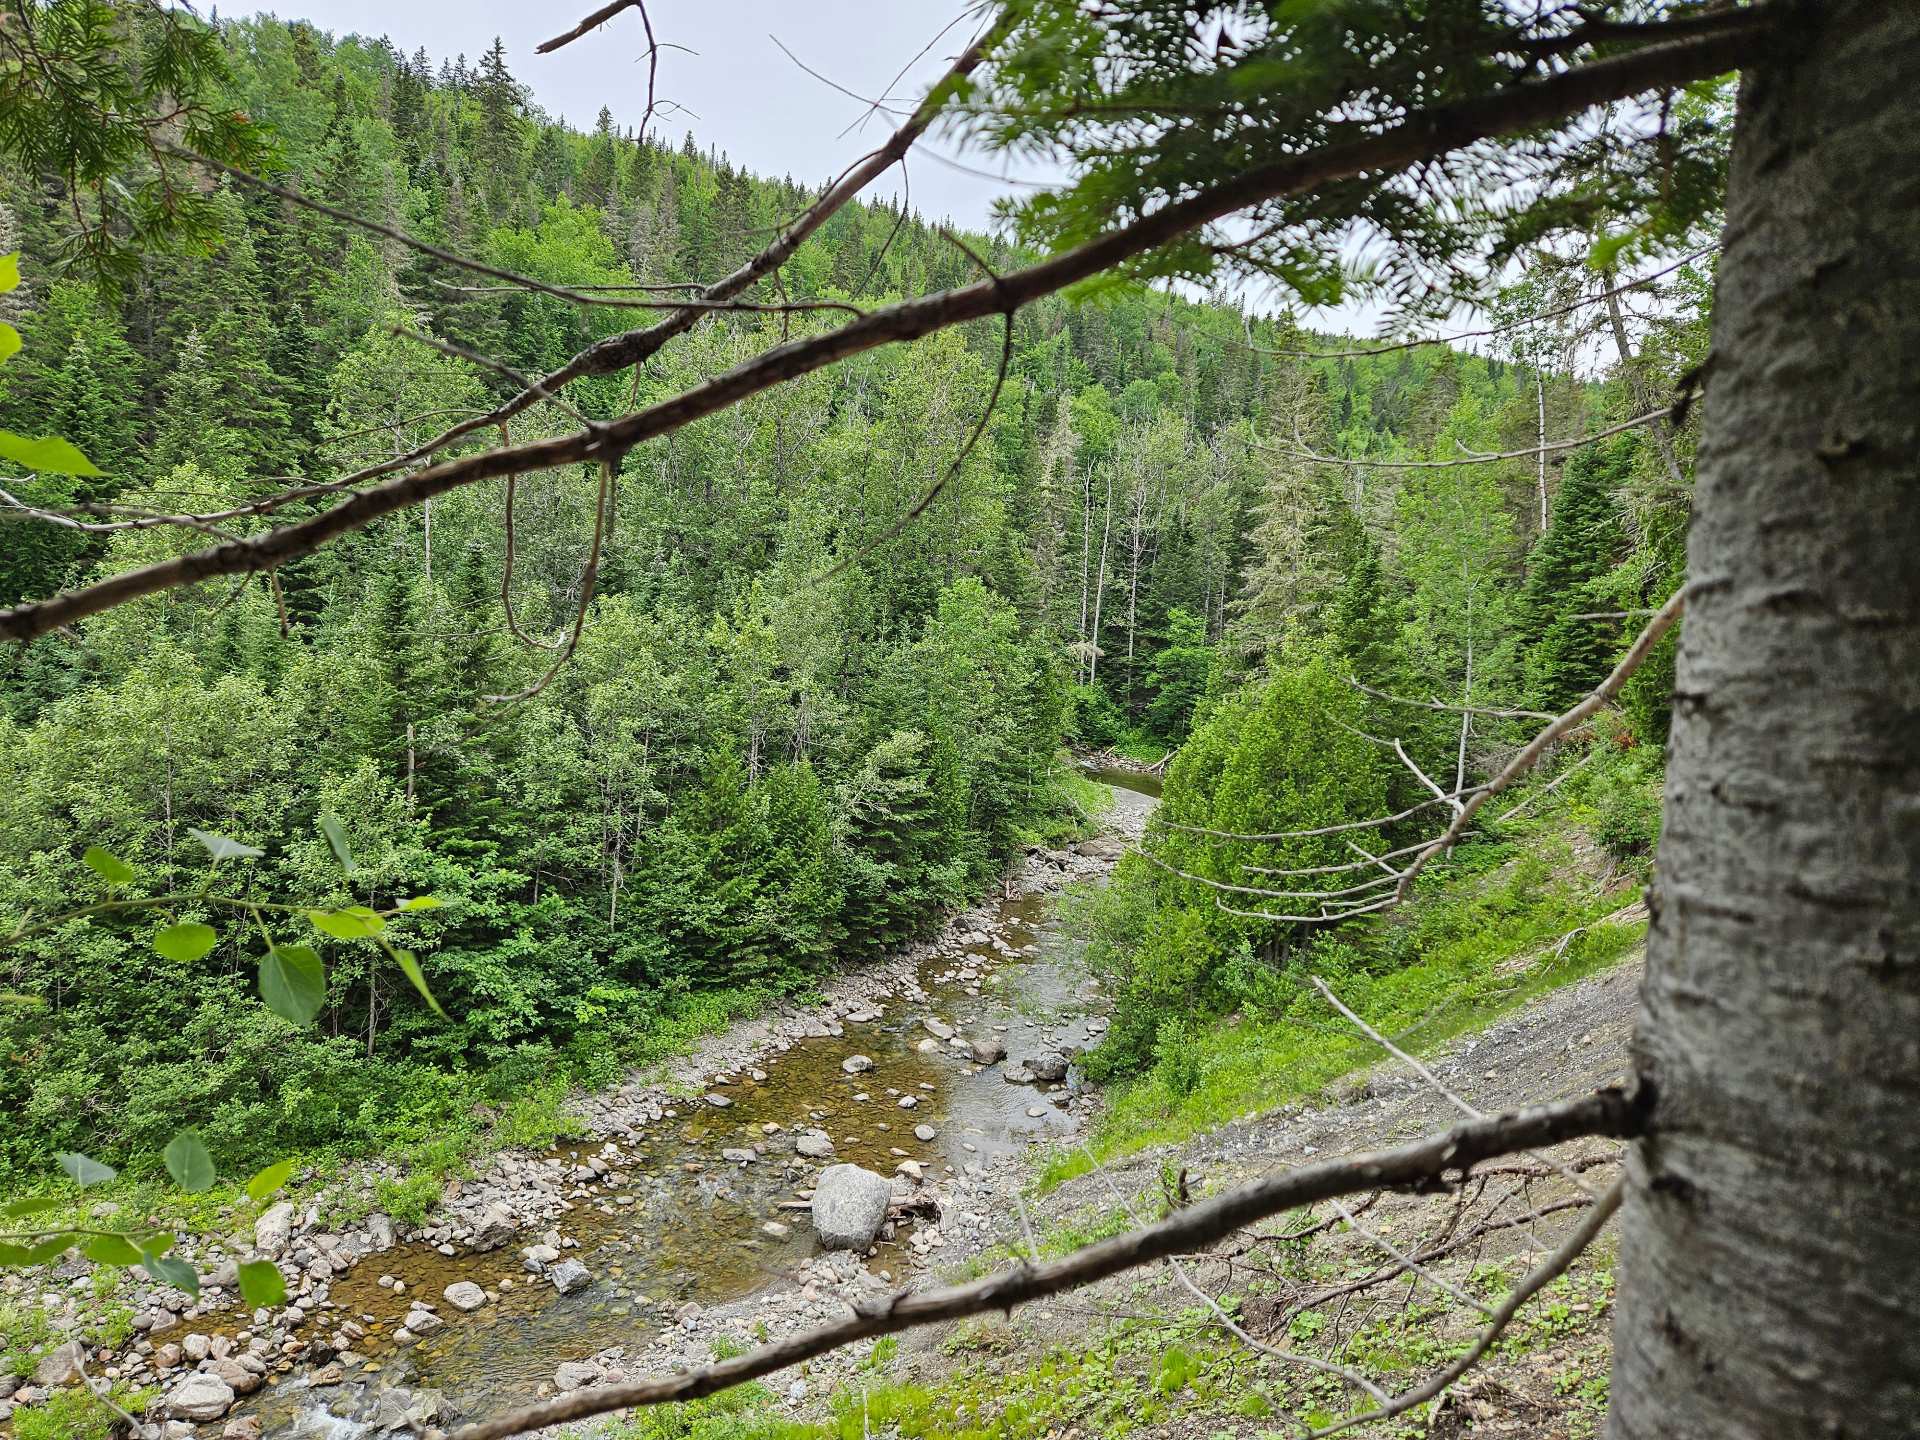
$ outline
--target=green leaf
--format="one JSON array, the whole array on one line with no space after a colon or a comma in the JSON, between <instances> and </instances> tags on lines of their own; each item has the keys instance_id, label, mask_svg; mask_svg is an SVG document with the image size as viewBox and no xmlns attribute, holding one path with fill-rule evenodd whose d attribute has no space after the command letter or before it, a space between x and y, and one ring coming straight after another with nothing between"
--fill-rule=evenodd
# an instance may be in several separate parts
<instances>
[{"instance_id":1,"label":"green leaf","mask_svg":"<svg viewBox=\"0 0 1920 1440\"><path fill-rule=\"evenodd\" d=\"M63 1233L46 1238L27 1248L24 1264L31 1265L42 1264L57 1258L62 1255L75 1244L78 1237L70 1233Z\"/></svg>"},{"instance_id":2,"label":"green leaf","mask_svg":"<svg viewBox=\"0 0 1920 1440\"><path fill-rule=\"evenodd\" d=\"M428 895L409 898L397 907L400 911L409 912L442 908L443 903L435 897Z\"/></svg>"},{"instance_id":3,"label":"green leaf","mask_svg":"<svg viewBox=\"0 0 1920 1440\"><path fill-rule=\"evenodd\" d=\"M0 1218L10 1219L19 1218L45 1212L59 1207L65 1202L53 1197L31 1197L12 1202L0 1208Z\"/></svg>"},{"instance_id":4,"label":"green leaf","mask_svg":"<svg viewBox=\"0 0 1920 1440\"><path fill-rule=\"evenodd\" d=\"M238 1280L242 1296L248 1306L255 1308L274 1308L283 1304L286 1298L285 1279L275 1265L266 1261L248 1261L238 1265Z\"/></svg>"},{"instance_id":5,"label":"green leaf","mask_svg":"<svg viewBox=\"0 0 1920 1440\"><path fill-rule=\"evenodd\" d=\"M87 476L103 476L105 472L101 471L72 443L62 438L51 436L34 439L0 429L0 457L32 471Z\"/></svg>"},{"instance_id":6,"label":"green leaf","mask_svg":"<svg viewBox=\"0 0 1920 1440\"><path fill-rule=\"evenodd\" d=\"M0 322L0 363L3 363L22 349L22 340L16 328L8 323Z\"/></svg>"},{"instance_id":7,"label":"green leaf","mask_svg":"<svg viewBox=\"0 0 1920 1440\"><path fill-rule=\"evenodd\" d=\"M307 910L307 918L319 929L336 939L371 939L384 929L384 920L368 907L357 906L335 911Z\"/></svg>"},{"instance_id":8,"label":"green leaf","mask_svg":"<svg viewBox=\"0 0 1920 1440\"><path fill-rule=\"evenodd\" d=\"M204 957L215 945L218 936L211 926L197 922L180 922L159 930L154 937L154 948L163 958L182 963L189 963Z\"/></svg>"},{"instance_id":9,"label":"green leaf","mask_svg":"<svg viewBox=\"0 0 1920 1440\"><path fill-rule=\"evenodd\" d=\"M204 846L213 860L217 862L229 859L260 858L265 852L261 849L235 841L227 837L188 826L188 833Z\"/></svg>"},{"instance_id":10,"label":"green leaf","mask_svg":"<svg viewBox=\"0 0 1920 1440\"><path fill-rule=\"evenodd\" d=\"M89 846L82 856L83 862L109 885L124 885L135 879L135 870L124 861L99 846Z\"/></svg>"},{"instance_id":11,"label":"green leaf","mask_svg":"<svg viewBox=\"0 0 1920 1440\"><path fill-rule=\"evenodd\" d=\"M21 281L18 251L0 257L0 293L9 293L18 288Z\"/></svg>"},{"instance_id":12,"label":"green leaf","mask_svg":"<svg viewBox=\"0 0 1920 1440\"><path fill-rule=\"evenodd\" d=\"M318 823L344 873L352 875L356 868L345 832L339 820L331 814L321 814Z\"/></svg>"},{"instance_id":13,"label":"green leaf","mask_svg":"<svg viewBox=\"0 0 1920 1440\"><path fill-rule=\"evenodd\" d=\"M391 953L395 961L436 1015L444 1019L448 1017L430 990L418 961L410 951L403 949L393 949Z\"/></svg>"},{"instance_id":14,"label":"green leaf","mask_svg":"<svg viewBox=\"0 0 1920 1440\"><path fill-rule=\"evenodd\" d=\"M31 1263L28 1257L30 1252L26 1247L9 1243L0 1243L0 1268L19 1268Z\"/></svg>"},{"instance_id":15,"label":"green leaf","mask_svg":"<svg viewBox=\"0 0 1920 1440\"><path fill-rule=\"evenodd\" d=\"M249 1199L257 1202L276 1192L286 1184L295 1170L295 1161L289 1159L276 1162L262 1169L246 1183L245 1192Z\"/></svg>"},{"instance_id":16,"label":"green leaf","mask_svg":"<svg viewBox=\"0 0 1920 1440\"><path fill-rule=\"evenodd\" d=\"M77 1152L58 1152L55 1158L61 1169L82 1186L86 1186L114 1179L117 1173L115 1169Z\"/></svg>"},{"instance_id":17,"label":"green leaf","mask_svg":"<svg viewBox=\"0 0 1920 1440\"><path fill-rule=\"evenodd\" d=\"M118 1266L132 1266L142 1264L145 1258L141 1249L123 1235L104 1234L91 1237L82 1245L82 1253L97 1263Z\"/></svg>"},{"instance_id":18,"label":"green leaf","mask_svg":"<svg viewBox=\"0 0 1920 1440\"><path fill-rule=\"evenodd\" d=\"M263 1000L274 1012L296 1024L306 1025L317 1015L325 1000L326 983L324 966L319 956L310 946L294 944L273 946L262 958L259 967L259 986Z\"/></svg>"},{"instance_id":19,"label":"green leaf","mask_svg":"<svg viewBox=\"0 0 1920 1440\"><path fill-rule=\"evenodd\" d=\"M199 1193L211 1187L216 1179L215 1167L203 1140L196 1131L189 1129L176 1134L164 1149L163 1156L167 1170L182 1189L190 1193Z\"/></svg>"},{"instance_id":20,"label":"green leaf","mask_svg":"<svg viewBox=\"0 0 1920 1440\"><path fill-rule=\"evenodd\" d=\"M163 1255L151 1248L142 1252L142 1266L152 1278L160 1283L173 1286L197 1298L199 1291L199 1278L192 1264L180 1259Z\"/></svg>"}]
</instances>

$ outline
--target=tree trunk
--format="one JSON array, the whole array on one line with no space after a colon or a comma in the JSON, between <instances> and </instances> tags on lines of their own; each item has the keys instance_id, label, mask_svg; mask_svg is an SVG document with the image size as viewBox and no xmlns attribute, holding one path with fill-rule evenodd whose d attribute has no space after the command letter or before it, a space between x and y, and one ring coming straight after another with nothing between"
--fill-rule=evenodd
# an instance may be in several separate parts
<instances>
[{"instance_id":1,"label":"tree trunk","mask_svg":"<svg viewBox=\"0 0 1920 1440\"><path fill-rule=\"evenodd\" d=\"M1920 743L1920 290L1920 96L1910 66L1920 47L1920 5L1835 0L1803 11L1810 34L1792 36L1743 90L1713 328L1714 373L1701 447L1689 566L1695 584L1679 658L1666 812L1637 1045L1638 1069L1652 1087L1651 1132L1630 1161L1609 1433L1617 1440L1840 1440L1913 1435L1920 1410Z\"/></svg>"}]
</instances>

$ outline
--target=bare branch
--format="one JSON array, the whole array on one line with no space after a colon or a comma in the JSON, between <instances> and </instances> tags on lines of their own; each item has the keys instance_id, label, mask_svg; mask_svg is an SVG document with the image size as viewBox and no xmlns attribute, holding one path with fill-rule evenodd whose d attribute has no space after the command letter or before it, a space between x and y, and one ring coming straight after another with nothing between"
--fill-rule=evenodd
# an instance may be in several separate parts
<instances>
[{"instance_id":1,"label":"bare branch","mask_svg":"<svg viewBox=\"0 0 1920 1440\"><path fill-rule=\"evenodd\" d=\"M526 700L538 695L569 661L577 648L594 592L600 561L610 495L618 460L610 457L601 459L593 530L579 582L579 597L570 633L560 652L549 669L527 688L515 693L482 696L489 703L513 703Z\"/></svg>"},{"instance_id":2,"label":"bare branch","mask_svg":"<svg viewBox=\"0 0 1920 1440\"><path fill-rule=\"evenodd\" d=\"M1395 460L1325 455L1300 446L1295 448L1255 444L1252 448L1287 457L1325 465L1365 466L1370 468L1401 470L1453 468L1514 459L1527 458L1577 448L1668 417L1673 413L1674 406L1667 406L1587 435L1506 452L1474 453L1469 458L1452 460Z\"/></svg>"},{"instance_id":3,"label":"bare branch","mask_svg":"<svg viewBox=\"0 0 1920 1440\"><path fill-rule=\"evenodd\" d=\"M641 0L611 0L567 31L537 46L536 54L548 54L562 48L585 35L588 31L606 23L627 9L637 7L644 9Z\"/></svg>"},{"instance_id":4,"label":"bare branch","mask_svg":"<svg viewBox=\"0 0 1920 1440\"><path fill-rule=\"evenodd\" d=\"M1352 1427L1392 1417L1439 1396L1477 1363L1529 1299L1572 1265L1575 1259L1588 1247L1620 1205L1624 1187L1618 1179L1596 1201L1580 1222L1548 1260L1524 1278L1496 1310L1492 1319L1463 1356L1419 1386L1373 1412L1347 1418L1314 1432L1312 1440L1319 1440Z\"/></svg>"},{"instance_id":5,"label":"bare branch","mask_svg":"<svg viewBox=\"0 0 1920 1440\"><path fill-rule=\"evenodd\" d=\"M1446 831L1417 855L1404 872L1396 894L1404 901L1419 871L1435 856L1454 848L1484 802L1508 788L1532 769L1549 746L1608 705L1684 611L1687 587L1683 586L1666 602L1601 685L1534 736L1496 777L1478 790L1459 811Z\"/></svg>"},{"instance_id":6,"label":"bare branch","mask_svg":"<svg viewBox=\"0 0 1920 1440\"><path fill-rule=\"evenodd\" d=\"M669 1377L577 1391L458 1431L453 1440L493 1440L620 1409L700 1398L830 1352L853 1342L971 1315L1003 1311L1166 1258L1198 1250L1259 1219L1372 1188L1427 1192L1459 1182L1477 1162L1582 1136L1633 1137L1643 1126L1642 1110L1628 1094L1612 1089L1461 1126L1387 1150L1278 1172L1177 1210L1162 1221L1080 1249L1048 1264L1022 1263L972 1283L920 1292L908 1290L855 1304L850 1317Z\"/></svg>"},{"instance_id":7,"label":"bare branch","mask_svg":"<svg viewBox=\"0 0 1920 1440\"><path fill-rule=\"evenodd\" d=\"M1260 833L1232 832L1162 821L1166 828L1186 833L1202 834L1223 839L1260 842L1313 837L1380 828L1396 823L1437 805L1452 802L1444 799L1428 800L1391 815L1309 829ZM1475 786L1458 791L1453 798L1468 798L1483 788Z\"/></svg>"},{"instance_id":8,"label":"bare branch","mask_svg":"<svg viewBox=\"0 0 1920 1440\"><path fill-rule=\"evenodd\" d=\"M1720 248L1717 242L1693 252L1659 270L1599 293L1562 306L1534 313L1517 320L1482 329L1459 332L1448 336L1418 338L1371 347L1334 351L1318 351L1260 347L1242 342L1229 342L1258 354L1307 359L1333 359L1356 358L1390 353L1428 345L1450 345L1464 340L1491 336L1565 314L1645 286L1694 262Z\"/></svg>"},{"instance_id":9,"label":"bare branch","mask_svg":"<svg viewBox=\"0 0 1920 1440\"><path fill-rule=\"evenodd\" d=\"M1420 700L1394 695L1367 685L1353 677L1348 677L1348 683L1365 694L1390 703L1441 712L1460 713L1498 718L1549 720L1556 718L1553 714L1528 710L1481 707L1444 702L1436 698Z\"/></svg>"}]
</instances>

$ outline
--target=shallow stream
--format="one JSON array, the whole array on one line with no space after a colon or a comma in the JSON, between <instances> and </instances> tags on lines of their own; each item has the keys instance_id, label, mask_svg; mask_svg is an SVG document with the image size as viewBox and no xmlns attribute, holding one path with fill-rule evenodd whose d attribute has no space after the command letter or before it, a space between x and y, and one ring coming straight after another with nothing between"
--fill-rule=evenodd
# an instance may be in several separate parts
<instances>
[{"instance_id":1,"label":"shallow stream","mask_svg":"<svg viewBox=\"0 0 1920 1440\"><path fill-rule=\"evenodd\" d=\"M706 1306L749 1296L783 1280L818 1249L790 1167L793 1131L819 1127L834 1141L834 1158L890 1175L902 1158L919 1161L932 1179L1073 1128L1044 1085L1009 1084L999 1066L979 1067L946 1045L927 1050L929 1016L970 1038L998 1036L1016 1060L1061 1042L1092 1044L1104 1002L1083 968L1078 947L1057 934L1048 897L1024 894L1000 901L990 930L1013 954L977 940L925 959L918 977L926 1002L896 996L877 1020L841 1023L842 1033L806 1038L711 1087L732 1102L723 1109L695 1096L624 1148L617 1173L626 1183L603 1185L610 1215L583 1202L557 1226L595 1279L568 1297L521 1268L520 1248L540 1238L530 1232L496 1253L444 1256L425 1244L408 1244L364 1260L330 1286L336 1317L358 1319L370 1333L355 1348L369 1359L339 1384L316 1386L299 1370L236 1409L261 1416L265 1437L322 1436L343 1440L364 1434L382 1391L400 1406L407 1391L438 1390L454 1415L470 1415L528 1403L561 1363L645 1338L689 1300ZM447 1326L403 1348L390 1340L414 1297L435 1303ZM1104 770L1094 777L1115 786L1116 805L1137 814L1150 807L1158 778ZM464 1316L442 1301L442 1290L459 1279L499 1291L498 1300ZM912 1268L904 1230L869 1263L901 1281ZM599 1154L599 1142L585 1140L554 1152L576 1165ZM759 1146L765 1157L750 1164L727 1162L720 1151ZM875 1062L870 1073L848 1074L841 1062L858 1053ZM770 1219L790 1227L784 1239L763 1230ZM382 1275L404 1282L404 1295L379 1285ZM921 1125L934 1128L931 1141L915 1138Z\"/></svg>"}]
</instances>

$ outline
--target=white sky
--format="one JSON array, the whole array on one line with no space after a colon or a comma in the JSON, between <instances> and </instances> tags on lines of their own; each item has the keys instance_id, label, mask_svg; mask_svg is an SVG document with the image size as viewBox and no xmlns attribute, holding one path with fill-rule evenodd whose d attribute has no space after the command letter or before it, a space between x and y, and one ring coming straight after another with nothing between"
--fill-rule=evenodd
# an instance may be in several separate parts
<instances>
[{"instance_id":1,"label":"white sky","mask_svg":"<svg viewBox=\"0 0 1920 1440\"><path fill-rule=\"evenodd\" d=\"M656 95L681 107L656 118L655 133L676 144L689 128L703 150L710 142L754 174L818 183L832 177L894 128L898 119L876 114L852 131L868 108L825 81L871 99L906 71L887 93L909 110L972 35L973 22L962 19L966 0L652 0L647 7L661 48ZM335 35L387 36L406 55L423 46L435 62L463 53L471 65L499 34L513 72L543 109L581 130L591 128L603 103L622 127L638 126L646 107L645 39L639 14L631 10L552 55L536 55L536 47L599 7L601 0L553 0L534 6L519 0L282 0L269 13L305 19ZM1056 174L962 147L950 134L924 138L909 156L911 204L929 221L952 219L965 228L988 229L994 199ZM1316 328L1371 334L1371 312L1345 308L1311 317ZM898 168L870 187L870 195L895 197L902 193ZM1008 179L962 173L940 157ZM807 74L795 59L827 78Z\"/></svg>"}]
</instances>

